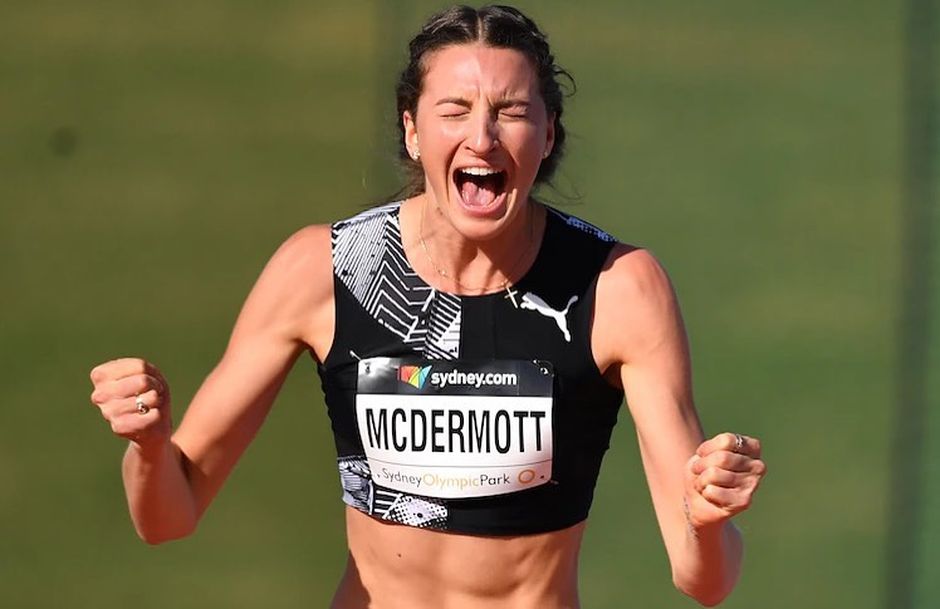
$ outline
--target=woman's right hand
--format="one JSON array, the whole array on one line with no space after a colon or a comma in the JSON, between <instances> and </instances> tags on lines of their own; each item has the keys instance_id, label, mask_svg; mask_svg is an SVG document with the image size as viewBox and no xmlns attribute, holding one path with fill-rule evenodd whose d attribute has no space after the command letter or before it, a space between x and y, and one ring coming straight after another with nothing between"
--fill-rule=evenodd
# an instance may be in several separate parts
<instances>
[{"instance_id":1,"label":"woman's right hand","mask_svg":"<svg viewBox=\"0 0 940 609\"><path fill-rule=\"evenodd\" d=\"M99 408L102 415L110 424L114 434L136 443L143 449L161 446L169 440L172 430L169 387L163 376L155 366L140 358L121 358L100 364L92 370L90 376L94 386L90 400ZM143 406L139 408L138 399Z\"/></svg>"}]
</instances>

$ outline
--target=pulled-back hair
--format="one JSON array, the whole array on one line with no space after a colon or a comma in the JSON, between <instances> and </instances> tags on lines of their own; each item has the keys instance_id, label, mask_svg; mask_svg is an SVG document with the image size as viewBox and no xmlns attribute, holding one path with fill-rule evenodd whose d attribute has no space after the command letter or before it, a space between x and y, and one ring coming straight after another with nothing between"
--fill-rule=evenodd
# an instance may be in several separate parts
<instances>
[{"instance_id":1,"label":"pulled-back hair","mask_svg":"<svg viewBox=\"0 0 940 609\"><path fill-rule=\"evenodd\" d=\"M411 158L404 143L405 133L401 118L405 110L416 118L418 101L423 87L423 79L428 69L427 62L429 54L448 46L478 42L490 47L512 49L522 53L529 59L537 73L540 92L549 115L554 115L554 144L548 157L543 159L535 179L535 184L545 183L551 179L563 155L566 133L561 121L564 95L559 83L559 77L564 77L573 85L574 81L570 74L556 64L545 35L531 19L515 8L501 5L491 5L476 9L461 4L429 17L420 32L410 41L408 64L401 74L397 86L397 122L400 134L398 156L410 180L401 191L406 198L424 192L423 172L420 164Z\"/></svg>"}]
</instances>

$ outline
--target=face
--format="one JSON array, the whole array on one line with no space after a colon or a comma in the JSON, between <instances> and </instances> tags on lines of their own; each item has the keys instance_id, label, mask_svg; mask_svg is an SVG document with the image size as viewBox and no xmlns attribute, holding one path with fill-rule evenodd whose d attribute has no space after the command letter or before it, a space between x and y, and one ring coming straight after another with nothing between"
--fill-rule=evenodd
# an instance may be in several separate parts
<instances>
[{"instance_id":1,"label":"face","mask_svg":"<svg viewBox=\"0 0 940 609\"><path fill-rule=\"evenodd\" d=\"M470 239L485 240L500 234L519 214L526 204L541 162L550 151L554 140L554 117L548 115L540 93L537 74L527 57L519 51L473 44L461 44L438 50L429 57L416 117L405 111L403 118L409 152L419 151L430 201L459 233Z\"/></svg>"}]
</instances>

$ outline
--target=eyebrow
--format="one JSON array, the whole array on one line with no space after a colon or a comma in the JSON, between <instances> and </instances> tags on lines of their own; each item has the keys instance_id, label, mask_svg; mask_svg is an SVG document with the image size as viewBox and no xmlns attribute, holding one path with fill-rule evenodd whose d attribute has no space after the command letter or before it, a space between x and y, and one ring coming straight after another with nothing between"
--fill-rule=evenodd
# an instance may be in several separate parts
<instances>
[{"instance_id":1,"label":"eyebrow","mask_svg":"<svg viewBox=\"0 0 940 609\"><path fill-rule=\"evenodd\" d=\"M450 104L454 104L463 106L470 107L470 102L466 99L454 97L449 97L447 98L443 98L437 101L435 106Z\"/></svg>"},{"instance_id":2,"label":"eyebrow","mask_svg":"<svg viewBox=\"0 0 940 609\"><path fill-rule=\"evenodd\" d=\"M510 107L524 107L528 108L531 104L530 102L523 99L513 98L508 98L494 103L494 108L498 110ZM470 101L466 99L457 97L449 97L441 99L436 102L435 106L450 104L460 105L468 108L472 105Z\"/></svg>"}]
</instances>

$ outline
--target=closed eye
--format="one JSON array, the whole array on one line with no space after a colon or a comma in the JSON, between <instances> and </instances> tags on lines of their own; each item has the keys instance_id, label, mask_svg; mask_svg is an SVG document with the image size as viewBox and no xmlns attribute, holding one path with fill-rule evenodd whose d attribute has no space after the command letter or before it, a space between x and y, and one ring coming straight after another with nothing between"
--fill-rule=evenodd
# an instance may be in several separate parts
<instances>
[{"instance_id":1,"label":"closed eye","mask_svg":"<svg viewBox=\"0 0 940 609\"><path fill-rule=\"evenodd\" d=\"M445 118L457 118L465 116L471 112L469 108L461 104L449 103L445 104L438 105L438 116Z\"/></svg>"},{"instance_id":2,"label":"closed eye","mask_svg":"<svg viewBox=\"0 0 940 609\"><path fill-rule=\"evenodd\" d=\"M497 108L499 116L502 117L512 119L526 119L529 115L529 103L517 100L512 100L499 105Z\"/></svg>"}]
</instances>

